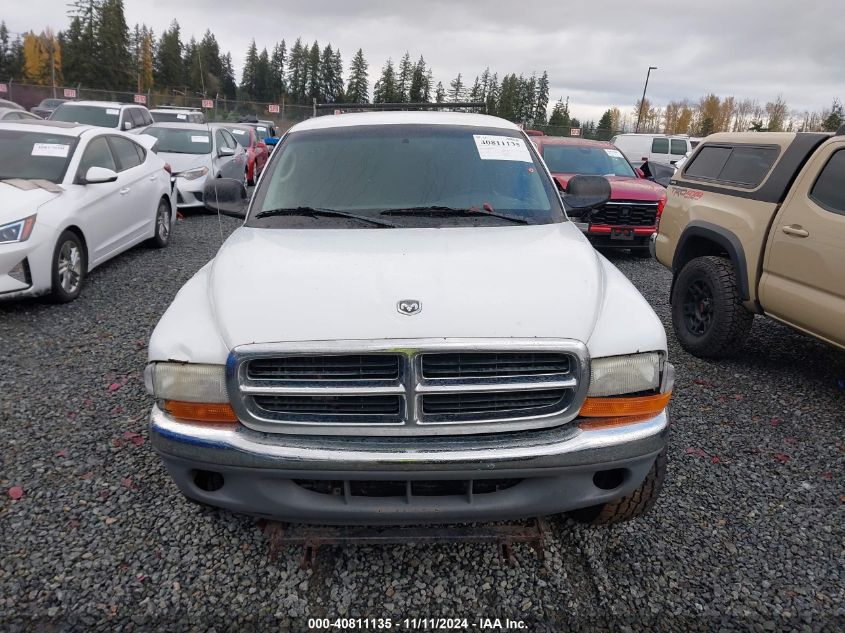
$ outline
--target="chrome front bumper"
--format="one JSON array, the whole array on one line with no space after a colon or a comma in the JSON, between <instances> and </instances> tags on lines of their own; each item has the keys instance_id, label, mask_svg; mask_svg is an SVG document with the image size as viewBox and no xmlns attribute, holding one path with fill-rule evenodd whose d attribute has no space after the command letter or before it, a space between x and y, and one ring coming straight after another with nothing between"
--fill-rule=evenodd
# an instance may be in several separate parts
<instances>
[{"instance_id":1,"label":"chrome front bumper","mask_svg":"<svg viewBox=\"0 0 845 633\"><path fill-rule=\"evenodd\" d=\"M394 473L406 471L480 471L515 470L524 471L585 465L629 459L658 452L665 446L668 429L668 416L666 410L651 418L627 425L583 431L574 423L551 429L517 433L474 436L424 438L329 437L294 436L256 432L241 425L229 427L193 424L176 421L155 406L152 411L150 432L152 444L160 454L206 463L248 468L268 468L284 470L313 471L313 475L338 471L351 471L369 475L377 472Z\"/></svg>"},{"instance_id":2,"label":"chrome front bumper","mask_svg":"<svg viewBox=\"0 0 845 633\"><path fill-rule=\"evenodd\" d=\"M659 453L665 448L668 430L667 412L627 425L583 431L574 423L551 429L493 435L413 438L379 437L312 437L262 433L243 427L214 427L179 423L154 407L151 422L151 440L177 486L188 498L234 511L289 522L321 524L387 525L505 520L552 514L597 505L631 494L643 482ZM398 495L355 495L356 486L398 485L406 493ZM464 493L415 494L416 484L424 488L444 483L466 485ZM611 488L602 484L602 476L613 472L618 478ZM321 492L313 487L315 480L333 492ZM479 481L486 487L486 493L473 493ZM510 482L507 488L499 489L499 482Z\"/></svg>"}]
</instances>

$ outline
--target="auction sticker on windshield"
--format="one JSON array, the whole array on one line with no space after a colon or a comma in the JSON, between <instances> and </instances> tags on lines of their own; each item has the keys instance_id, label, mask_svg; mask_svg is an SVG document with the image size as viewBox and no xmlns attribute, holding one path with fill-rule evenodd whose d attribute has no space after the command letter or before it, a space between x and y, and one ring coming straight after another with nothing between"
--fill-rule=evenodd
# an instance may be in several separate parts
<instances>
[{"instance_id":1,"label":"auction sticker on windshield","mask_svg":"<svg viewBox=\"0 0 845 633\"><path fill-rule=\"evenodd\" d=\"M68 156L70 145L65 144L43 143L34 143L31 155L33 156L66 158Z\"/></svg>"},{"instance_id":2,"label":"auction sticker on windshield","mask_svg":"<svg viewBox=\"0 0 845 633\"><path fill-rule=\"evenodd\" d=\"M207 136L191 136L191 141L194 143L208 143L209 141L209 137Z\"/></svg>"},{"instance_id":3,"label":"auction sticker on windshield","mask_svg":"<svg viewBox=\"0 0 845 633\"><path fill-rule=\"evenodd\" d=\"M106 109L106 114L109 115L119 115L120 113L119 109Z\"/></svg>"},{"instance_id":4,"label":"auction sticker on windshield","mask_svg":"<svg viewBox=\"0 0 845 633\"><path fill-rule=\"evenodd\" d=\"M614 158L619 158L619 159L623 158L623 154L619 151L615 149L605 149L606 154Z\"/></svg>"},{"instance_id":5,"label":"auction sticker on windshield","mask_svg":"<svg viewBox=\"0 0 845 633\"><path fill-rule=\"evenodd\" d=\"M523 139L503 136L489 135L473 135L481 160L504 160L528 162L532 162L529 151Z\"/></svg>"}]
</instances>

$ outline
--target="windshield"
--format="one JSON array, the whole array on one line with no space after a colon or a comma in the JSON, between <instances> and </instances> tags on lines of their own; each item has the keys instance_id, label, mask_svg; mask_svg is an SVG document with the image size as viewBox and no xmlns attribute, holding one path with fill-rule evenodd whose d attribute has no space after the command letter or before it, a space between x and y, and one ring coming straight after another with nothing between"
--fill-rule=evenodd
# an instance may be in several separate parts
<instances>
[{"instance_id":1,"label":"windshield","mask_svg":"<svg viewBox=\"0 0 845 633\"><path fill-rule=\"evenodd\" d=\"M244 129L238 128L226 128L233 134L236 140L239 144L245 148L250 146L250 136L249 131Z\"/></svg>"},{"instance_id":2,"label":"windshield","mask_svg":"<svg viewBox=\"0 0 845 633\"><path fill-rule=\"evenodd\" d=\"M169 111L165 112L151 111L151 116L155 122L189 122L189 116L187 113L179 112L173 112Z\"/></svg>"},{"instance_id":3,"label":"windshield","mask_svg":"<svg viewBox=\"0 0 845 633\"><path fill-rule=\"evenodd\" d=\"M543 157L550 171L555 174L575 174L630 177L635 179L636 175L631 166L620 151L614 148L579 145L563 145L545 144L542 149Z\"/></svg>"},{"instance_id":4,"label":"windshield","mask_svg":"<svg viewBox=\"0 0 845 633\"><path fill-rule=\"evenodd\" d=\"M210 133L193 129L167 128L153 126L146 129L144 133L159 139L154 148L155 152L187 154L209 154L212 150Z\"/></svg>"},{"instance_id":5,"label":"windshield","mask_svg":"<svg viewBox=\"0 0 845 633\"><path fill-rule=\"evenodd\" d=\"M46 99L41 102L40 107L47 108L55 108L65 102L60 99Z\"/></svg>"},{"instance_id":6,"label":"windshield","mask_svg":"<svg viewBox=\"0 0 845 633\"><path fill-rule=\"evenodd\" d=\"M50 117L50 120L87 124L102 127L118 128L120 113L119 108L113 108L89 105L61 104L53 113Z\"/></svg>"},{"instance_id":7,"label":"windshield","mask_svg":"<svg viewBox=\"0 0 845 633\"><path fill-rule=\"evenodd\" d=\"M53 133L5 130L0 130L0 180L17 178L28 179L42 179L57 183L61 182L77 142L77 138Z\"/></svg>"},{"instance_id":8,"label":"windshield","mask_svg":"<svg viewBox=\"0 0 845 633\"><path fill-rule=\"evenodd\" d=\"M286 136L256 193L248 225L268 227L299 225L318 228L350 224L349 220L319 216L270 216L266 212L276 209L307 208L349 212L368 217L384 219L401 226L494 226L509 222L505 219L494 217L493 213L523 219L531 225L564 221L558 194L520 133L516 130L440 125L381 125L343 127L295 132ZM450 211L469 210L482 212L462 215ZM353 222L355 227L367 227L365 222Z\"/></svg>"},{"instance_id":9,"label":"windshield","mask_svg":"<svg viewBox=\"0 0 845 633\"><path fill-rule=\"evenodd\" d=\"M271 136L269 129L266 126L260 125L254 127L256 135L259 140L263 140Z\"/></svg>"}]
</instances>

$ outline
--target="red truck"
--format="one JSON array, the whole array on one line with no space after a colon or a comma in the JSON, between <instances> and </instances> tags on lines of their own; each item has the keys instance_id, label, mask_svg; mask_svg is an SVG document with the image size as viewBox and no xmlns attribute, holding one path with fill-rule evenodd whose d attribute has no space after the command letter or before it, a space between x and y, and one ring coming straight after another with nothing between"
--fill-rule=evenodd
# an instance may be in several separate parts
<instances>
[{"instance_id":1,"label":"red truck","mask_svg":"<svg viewBox=\"0 0 845 633\"><path fill-rule=\"evenodd\" d=\"M633 167L619 150L608 142L562 137L532 136L531 140L537 147L552 175L564 191L571 176L581 174L606 176L611 185L611 200L604 205L579 218L573 218L594 246L602 248L627 248L636 256L649 257L649 237L655 233L667 198L665 187L647 179L642 171Z\"/></svg>"}]
</instances>

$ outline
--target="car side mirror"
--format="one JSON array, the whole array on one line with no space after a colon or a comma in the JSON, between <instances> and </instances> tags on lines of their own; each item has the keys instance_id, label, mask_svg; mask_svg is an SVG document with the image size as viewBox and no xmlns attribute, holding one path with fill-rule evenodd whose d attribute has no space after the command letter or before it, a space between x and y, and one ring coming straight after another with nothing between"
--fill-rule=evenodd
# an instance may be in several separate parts
<instances>
[{"instance_id":1,"label":"car side mirror","mask_svg":"<svg viewBox=\"0 0 845 633\"><path fill-rule=\"evenodd\" d=\"M247 208L247 196L245 187L240 180L226 178L215 178L207 180L203 190L203 199L206 207L223 215L245 219Z\"/></svg>"},{"instance_id":2,"label":"car side mirror","mask_svg":"<svg viewBox=\"0 0 845 633\"><path fill-rule=\"evenodd\" d=\"M646 178L646 174L643 170L639 168L635 168L636 173L639 178L644 179Z\"/></svg>"},{"instance_id":3,"label":"car side mirror","mask_svg":"<svg viewBox=\"0 0 845 633\"><path fill-rule=\"evenodd\" d=\"M235 155L235 149L228 147L224 146L218 148L218 157L229 157Z\"/></svg>"},{"instance_id":4,"label":"car side mirror","mask_svg":"<svg viewBox=\"0 0 845 633\"><path fill-rule=\"evenodd\" d=\"M102 183L115 182L119 175L114 171L110 169L101 167L93 166L88 169L85 175L84 184L98 184Z\"/></svg>"},{"instance_id":5,"label":"car side mirror","mask_svg":"<svg viewBox=\"0 0 845 633\"><path fill-rule=\"evenodd\" d=\"M604 176L577 175L570 178L562 198L568 210L571 209L576 212L575 215L579 215L578 211L585 212L598 208L608 202L611 197L611 187L609 182Z\"/></svg>"},{"instance_id":6,"label":"car side mirror","mask_svg":"<svg viewBox=\"0 0 845 633\"><path fill-rule=\"evenodd\" d=\"M132 129L133 129L134 125L131 121L124 121L122 128L124 131L128 131Z\"/></svg>"}]
</instances>

